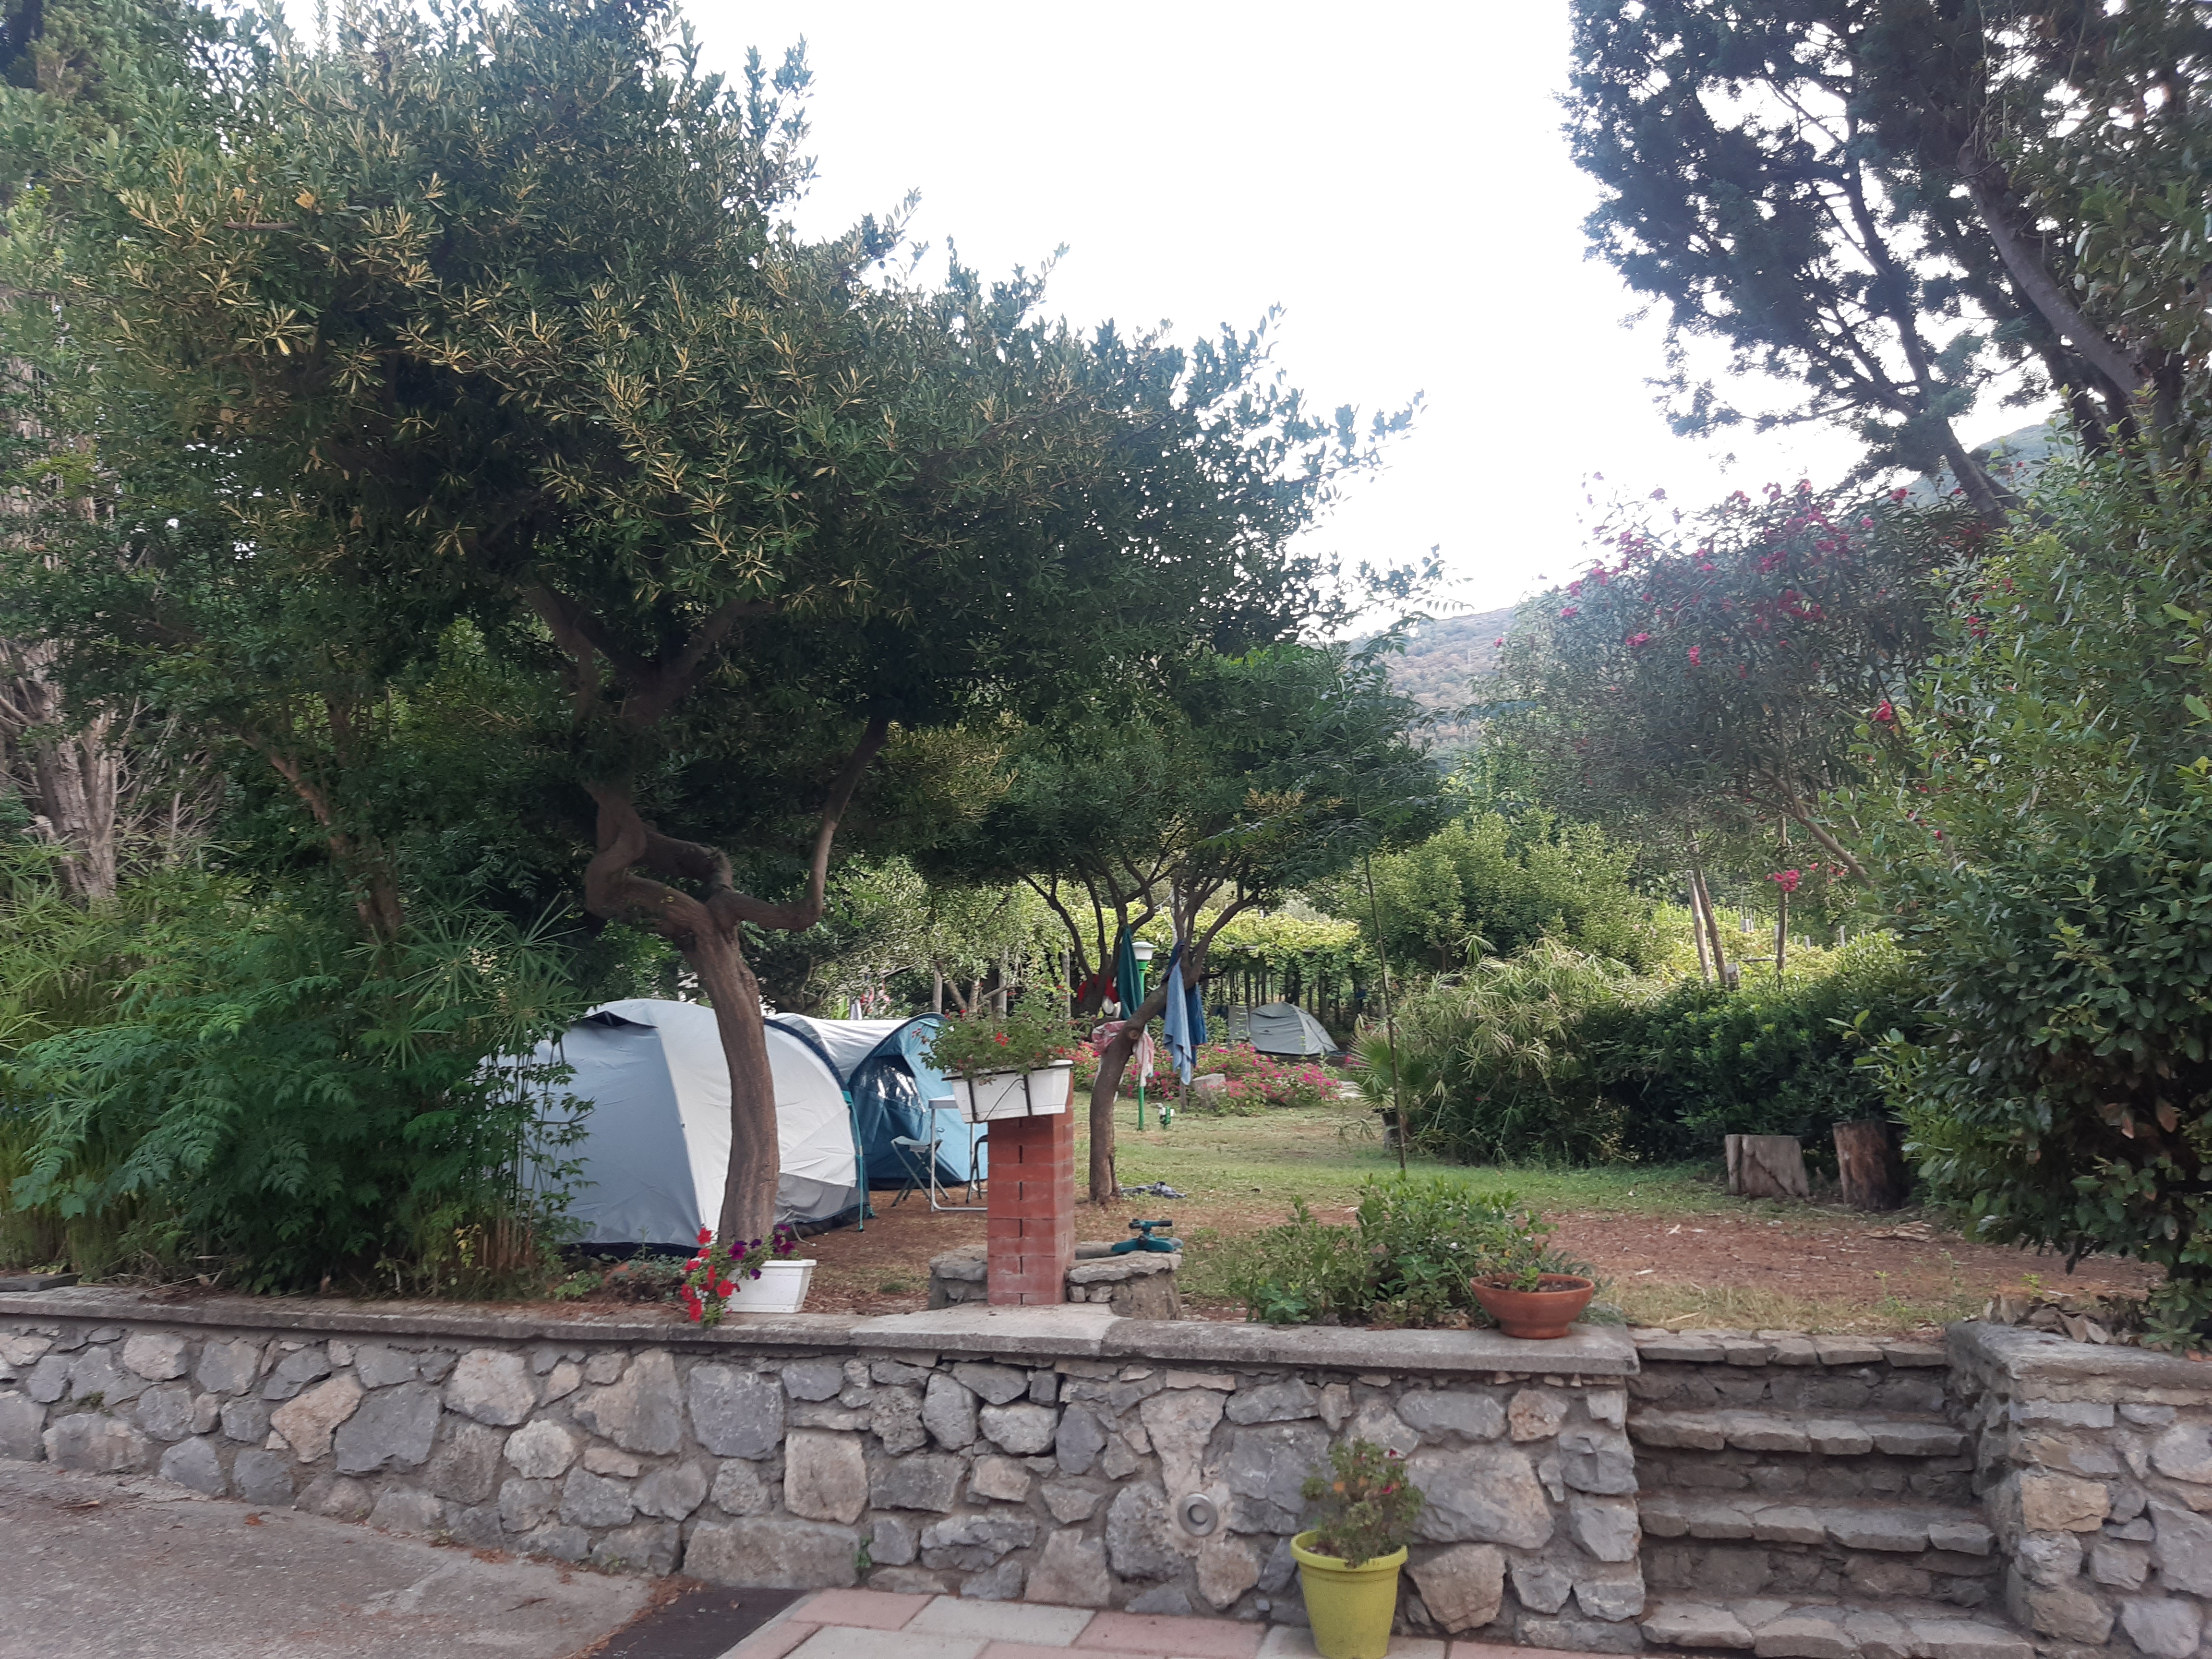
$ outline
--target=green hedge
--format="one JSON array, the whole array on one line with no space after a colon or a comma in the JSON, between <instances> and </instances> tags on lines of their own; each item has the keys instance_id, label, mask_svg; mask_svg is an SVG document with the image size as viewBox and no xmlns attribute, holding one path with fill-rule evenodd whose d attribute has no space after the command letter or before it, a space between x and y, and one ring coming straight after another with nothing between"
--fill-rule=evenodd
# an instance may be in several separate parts
<instances>
[{"instance_id":1,"label":"green hedge","mask_svg":"<svg viewBox=\"0 0 2212 1659\"><path fill-rule=\"evenodd\" d=\"M1888 1115L1881 1075L1860 1062L1885 1033L1917 1030L1922 987L1906 956L1887 936L1873 936L1846 948L1821 971L1757 977L1733 994L1699 981L1687 981L1640 1005L1624 1001L1596 1012L1586 1027L1607 1097L1620 1109L1624 1151L1641 1160L1661 1162L1714 1156L1729 1133L1787 1134L1804 1139L1808 1157L1823 1164L1832 1158L1831 1131L1836 1122Z\"/></svg>"},{"instance_id":2,"label":"green hedge","mask_svg":"<svg viewBox=\"0 0 2212 1659\"><path fill-rule=\"evenodd\" d=\"M1799 1135L1816 1164L1832 1155L1829 1132L1836 1121L1888 1115L1881 1077L1859 1061L1891 1030L1910 1038L1922 1030L1920 984L1908 957L1887 936L1872 936L1782 979L1755 981L1733 994L1697 981L1670 984L1635 976L1621 966L1547 940L1516 957L1482 961L1458 983L1432 987L1411 998L1401 1018L1401 1068L1417 1137L1432 1151L1468 1162L1580 1164L1717 1158L1724 1134L1743 1133ZM1389 1047L1371 1031L1361 1051L1370 1064L1363 1085L1379 1105L1393 1096Z\"/></svg>"}]
</instances>

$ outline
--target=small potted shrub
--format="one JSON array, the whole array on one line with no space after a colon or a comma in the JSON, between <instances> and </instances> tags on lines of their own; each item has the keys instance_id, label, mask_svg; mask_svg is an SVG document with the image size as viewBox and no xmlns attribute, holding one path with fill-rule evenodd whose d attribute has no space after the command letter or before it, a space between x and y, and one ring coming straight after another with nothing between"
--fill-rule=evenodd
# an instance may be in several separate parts
<instances>
[{"instance_id":1,"label":"small potted shrub","mask_svg":"<svg viewBox=\"0 0 2212 1659\"><path fill-rule=\"evenodd\" d=\"M1502 1231L1489 1260L1470 1285L1473 1296L1505 1336L1526 1340L1564 1339L1590 1303L1596 1287L1593 1279L1566 1270L1572 1265L1543 1243L1552 1227L1538 1218L1520 1212L1512 1229Z\"/></svg>"},{"instance_id":2,"label":"small potted shrub","mask_svg":"<svg viewBox=\"0 0 2212 1659\"><path fill-rule=\"evenodd\" d=\"M798 1236L790 1227L778 1224L767 1240L755 1239L735 1249L716 1240L711 1229L701 1230L698 1253L687 1262L680 1291L690 1321L706 1325L718 1325L724 1313L798 1312L803 1306L816 1263L813 1259L794 1259Z\"/></svg>"},{"instance_id":3,"label":"small potted shrub","mask_svg":"<svg viewBox=\"0 0 2212 1659\"><path fill-rule=\"evenodd\" d=\"M1315 1645L1324 1659L1385 1659L1395 1616L1400 1574L1425 1498L1410 1480L1400 1455L1364 1440L1351 1440L1331 1448L1328 1468L1314 1472L1303 1485L1302 1494L1316 1510L1316 1524L1291 1539Z\"/></svg>"},{"instance_id":4,"label":"small potted shrub","mask_svg":"<svg viewBox=\"0 0 2212 1659\"><path fill-rule=\"evenodd\" d=\"M1077 1042L1073 1027L1056 998L1032 993L1021 998L1006 1016L974 1014L947 1018L939 1028L925 1052L927 1061L949 1078L963 1120L973 1122L1062 1113L1068 1109Z\"/></svg>"}]
</instances>

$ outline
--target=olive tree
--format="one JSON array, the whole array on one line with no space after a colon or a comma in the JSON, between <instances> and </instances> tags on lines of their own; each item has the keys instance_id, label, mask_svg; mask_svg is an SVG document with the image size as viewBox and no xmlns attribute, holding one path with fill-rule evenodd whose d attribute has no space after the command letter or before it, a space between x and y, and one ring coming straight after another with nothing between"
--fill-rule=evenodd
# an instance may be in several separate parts
<instances>
[{"instance_id":1,"label":"olive tree","mask_svg":"<svg viewBox=\"0 0 2212 1659\"><path fill-rule=\"evenodd\" d=\"M1011 781L963 852L975 865L1028 880L1061 923L1079 981L1110 969L1118 933L1165 915L1183 946L1186 983L1203 982L1213 940L1241 915L1344 870L1366 850L1433 828L1440 789L1434 763L1419 741L1425 717L1412 699L1393 690L1381 660L1336 647L1284 646L1242 656L1199 659L1164 695L1133 706L1094 698L1085 720L1028 731L1011 746L1005 763ZM1171 980L1160 962L1147 995L1101 1051L1090 1105L1090 1196L1102 1205L1115 1198L1114 1107L1121 1079L1142 1031L1164 1009Z\"/></svg>"},{"instance_id":2,"label":"olive tree","mask_svg":"<svg viewBox=\"0 0 2212 1659\"><path fill-rule=\"evenodd\" d=\"M581 896L592 912L672 942L714 1005L732 1083L732 1153L720 1231L754 1237L772 1223L777 1159L772 1079L744 929L804 930L821 916L838 831L874 766L918 733L1057 705L1109 674L1162 677L1197 652L1265 645L1331 611L1334 568L1291 543L1368 449L1346 412L1317 422L1267 368L1261 339L1226 335L1187 351L1104 327L1089 337L1041 318L1036 280L920 282L893 225L869 220L830 241L807 241L787 222L806 180L799 57L729 85L700 70L694 46L663 0L515 0L510 4L359 7L326 52L245 19L229 26L236 83L216 119L145 118L42 158L53 275L80 364L117 410L101 441L118 477L140 462L169 469L158 514L220 525L240 580L276 593L296 581L426 630L464 617L566 698L565 787L590 828ZM789 890L750 890L738 875L789 846L797 856ZM711 833L736 822L758 839L732 848Z\"/></svg>"}]
</instances>

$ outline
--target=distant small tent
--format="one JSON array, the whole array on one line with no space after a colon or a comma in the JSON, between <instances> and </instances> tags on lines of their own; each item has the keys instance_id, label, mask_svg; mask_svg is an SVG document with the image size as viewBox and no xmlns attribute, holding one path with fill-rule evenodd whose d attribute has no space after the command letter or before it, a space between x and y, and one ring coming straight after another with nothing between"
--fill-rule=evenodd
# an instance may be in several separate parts
<instances>
[{"instance_id":1,"label":"distant small tent","mask_svg":"<svg viewBox=\"0 0 2212 1659\"><path fill-rule=\"evenodd\" d=\"M1341 1054L1341 1049L1316 1018L1296 1004L1276 1002L1252 1006L1231 1006L1227 1010L1223 1028L1223 1039L1232 1043L1247 1043L1261 1054L1277 1059L1324 1059Z\"/></svg>"},{"instance_id":2,"label":"distant small tent","mask_svg":"<svg viewBox=\"0 0 2212 1659\"><path fill-rule=\"evenodd\" d=\"M900 1138L925 1145L930 1140L932 1102L936 1102L938 1178L939 1185L961 1185L987 1174L987 1153L979 1128L963 1122L952 1103L951 1085L923 1055L942 1020L941 1015L927 1014L908 1019L834 1020L797 1015L775 1015L770 1024L808 1040L836 1070L850 1100L857 1139L865 1158L869 1188L901 1188L924 1168L918 1156L893 1144Z\"/></svg>"},{"instance_id":3,"label":"distant small tent","mask_svg":"<svg viewBox=\"0 0 2212 1659\"><path fill-rule=\"evenodd\" d=\"M539 1064L566 1062L574 1076L557 1091L590 1104L581 1141L558 1156L580 1163L581 1184L569 1211L584 1226L579 1243L695 1246L700 1228L714 1224L720 1212L731 1146L728 1074L713 1010L694 1003L637 999L604 1004L572 1025L558 1044L540 1044L533 1057ZM775 1093L779 1145L778 1219L788 1223L824 1223L856 1209L860 1196L852 1122L837 1074L811 1042L770 1023L766 1035Z\"/></svg>"}]
</instances>

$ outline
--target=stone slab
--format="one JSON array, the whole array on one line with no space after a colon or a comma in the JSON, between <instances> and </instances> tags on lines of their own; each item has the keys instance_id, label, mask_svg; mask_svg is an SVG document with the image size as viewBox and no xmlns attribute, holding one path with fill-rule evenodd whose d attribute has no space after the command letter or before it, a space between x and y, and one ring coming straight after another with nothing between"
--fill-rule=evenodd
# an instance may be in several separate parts
<instances>
[{"instance_id":1,"label":"stone slab","mask_svg":"<svg viewBox=\"0 0 2212 1659\"><path fill-rule=\"evenodd\" d=\"M0 1294L0 1317L50 1320L58 1317L113 1322L135 1320L165 1327L189 1326L255 1333L288 1330L382 1338L661 1346L682 1348L848 1346L860 1316L842 1314L730 1315L717 1327L694 1326L677 1310L633 1306L562 1310L459 1308L447 1304L307 1297L216 1297L167 1304L132 1289L82 1286L31 1296Z\"/></svg>"},{"instance_id":2,"label":"stone slab","mask_svg":"<svg viewBox=\"0 0 2212 1659\"><path fill-rule=\"evenodd\" d=\"M79 1275L72 1273L46 1274L20 1274L0 1276L0 1292L32 1293L65 1289L79 1283Z\"/></svg>"},{"instance_id":3,"label":"stone slab","mask_svg":"<svg viewBox=\"0 0 2212 1659\"><path fill-rule=\"evenodd\" d=\"M202 1497L161 1480L78 1474L41 1465L0 1463L0 1559L9 1562L0 1650L54 1659L106 1659L117 1654L191 1655L197 1659L241 1659L307 1651L306 1632L318 1659L421 1659L422 1655L492 1651L524 1659L563 1659L620 1629L644 1607L652 1589L644 1578L564 1571L557 1564L481 1560L470 1553L312 1515Z\"/></svg>"},{"instance_id":4,"label":"stone slab","mask_svg":"<svg viewBox=\"0 0 2212 1659\"><path fill-rule=\"evenodd\" d=\"M131 1290L78 1287L33 1295L0 1295L0 1317L80 1319L252 1332L299 1331L393 1340L647 1345L693 1352L755 1348L831 1350L1152 1359L1203 1366L1330 1367L1369 1371L1624 1376L1639 1370L1636 1346L1624 1328L1579 1326L1565 1339L1540 1343L1508 1339L1493 1331L1387 1330L1273 1327L1200 1320L1126 1320L1099 1304L1006 1308L972 1304L899 1315L733 1315L713 1328L692 1325L672 1310L460 1310L448 1304L349 1301L339 1297L214 1297L162 1304Z\"/></svg>"},{"instance_id":5,"label":"stone slab","mask_svg":"<svg viewBox=\"0 0 2212 1659\"><path fill-rule=\"evenodd\" d=\"M1327 1327L1285 1327L1194 1320L1176 1322L1121 1320L1107 1332L1104 1352L1111 1356L1187 1364L1320 1368L1402 1373L1479 1372L1516 1376L1571 1375L1612 1377L1638 1374L1640 1368L1636 1346L1623 1327L1577 1326L1564 1340L1522 1341L1488 1330L1373 1330Z\"/></svg>"},{"instance_id":6,"label":"stone slab","mask_svg":"<svg viewBox=\"0 0 2212 1659\"><path fill-rule=\"evenodd\" d=\"M1104 1305L1062 1304L1025 1307L966 1304L941 1309L858 1319L850 1327L850 1340L856 1345L893 1352L966 1352L1091 1358L1103 1355L1108 1328L1121 1322Z\"/></svg>"},{"instance_id":7,"label":"stone slab","mask_svg":"<svg viewBox=\"0 0 2212 1659\"><path fill-rule=\"evenodd\" d=\"M2075 1342L2055 1334L1978 1321L1956 1322L1946 1328L1947 1351L1953 1364L1995 1370L2027 1387L2022 1398L2051 1389L2078 1397L2126 1398L2139 1401L2177 1396L2185 1400L2212 1401L2212 1367L2145 1348Z\"/></svg>"}]
</instances>

